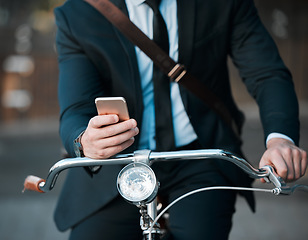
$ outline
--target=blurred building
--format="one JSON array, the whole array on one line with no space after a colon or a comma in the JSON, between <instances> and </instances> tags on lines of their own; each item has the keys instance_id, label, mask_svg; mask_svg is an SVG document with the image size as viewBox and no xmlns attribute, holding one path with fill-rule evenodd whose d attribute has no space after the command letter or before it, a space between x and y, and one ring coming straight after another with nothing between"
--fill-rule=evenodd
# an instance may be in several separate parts
<instances>
[{"instance_id":1,"label":"blurred building","mask_svg":"<svg viewBox=\"0 0 308 240\"><path fill-rule=\"evenodd\" d=\"M38 118L44 118L58 115L57 92L57 80L58 76L57 59L54 43L55 33L55 27L53 13L53 8L64 1L60 0L47 0L43 1L35 0L27 0L23 1L11 0L1 0L0 5L0 94L0 122L10 122L18 120Z\"/></svg>"},{"instance_id":2,"label":"blurred building","mask_svg":"<svg viewBox=\"0 0 308 240\"><path fill-rule=\"evenodd\" d=\"M57 89L58 77L57 58L54 43L56 29L54 23L53 8L65 1L63 0L26 0L22 1L12 0L1 0L0 5L0 124L25 119L37 119L58 116ZM308 69L305 65L308 61L308 1L304 0L255 0L258 9L262 20L274 39L286 64L292 72L298 97L302 100L308 100ZM234 94L237 101L242 102L252 101L244 89L245 88L239 79L237 71L230 62Z\"/></svg>"}]
</instances>

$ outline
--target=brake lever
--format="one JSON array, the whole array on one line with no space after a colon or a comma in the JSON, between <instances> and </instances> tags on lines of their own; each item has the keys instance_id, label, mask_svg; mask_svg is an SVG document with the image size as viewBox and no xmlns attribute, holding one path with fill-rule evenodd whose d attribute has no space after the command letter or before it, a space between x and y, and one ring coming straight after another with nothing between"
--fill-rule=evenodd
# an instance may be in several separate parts
<instances>
[{"instance_id":1,"label":"brake lever","mask_svg":"<svg viewBox=\"0 0 308 240\"><path fill-rule=\"evenodd\" d=\"M277 177L274 173L273 167L272 167L268 165L265 166L261 168L261 170L265 170L267 172L267 176L263 178L265 179L264 180L268 183L273 183L274 186L278 188L281 188L284 184L285 186L285 183L283 179L279 176L277 174Z\"/></svg>"},{"instance_id":2,"label":"brake lever","mask_svg":"<svg viewBox=\"0 0 308 240\"><path fill-rule=\"evenodd\" d=\"M267 183L271 183L275 186L274 193L276 195L282 194L283 195L290 195L297 190L301 190L307 192L308 192L308 186L306 185L298 184L291 187L287 185L283 179L280 176L276 175L272 167L270 166L265 166L260 169L267 171L266 172L268 173L267 177L264 178Z\"/></svg>"}]
</instances>

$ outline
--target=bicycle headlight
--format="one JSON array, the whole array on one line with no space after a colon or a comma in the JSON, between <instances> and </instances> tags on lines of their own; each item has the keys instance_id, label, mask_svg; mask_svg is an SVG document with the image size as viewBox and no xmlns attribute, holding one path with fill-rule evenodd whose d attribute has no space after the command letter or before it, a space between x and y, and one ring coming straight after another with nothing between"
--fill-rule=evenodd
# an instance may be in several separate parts
<instances>
[{"instance_id":1,"label":"bicycle headlight","mask_svg":"<svg viewBox=\"0 0 308 240\"><path fill-rule=\"evenodd\" d=\"M154 173L152 169L147 165L143 163L131 163L124 167L120 172L117 179L117 187L119 192L123 198L132 203L137 205L149 203L154 199L156 195L158 190L158 186L156 178Z\"/></svg>"}]
</instances>

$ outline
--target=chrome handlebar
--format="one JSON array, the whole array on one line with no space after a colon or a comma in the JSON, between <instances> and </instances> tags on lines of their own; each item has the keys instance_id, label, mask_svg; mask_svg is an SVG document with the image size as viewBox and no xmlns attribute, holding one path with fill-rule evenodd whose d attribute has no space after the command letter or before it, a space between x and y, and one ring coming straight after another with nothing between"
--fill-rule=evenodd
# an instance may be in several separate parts
<instances>
[{"instance_id":1,"label":"chrome handlebar","mask_svg":"<svg viewBox=\"0 0 308 240\"><path fill-rule=\"evenodd\" d=\"M66 169L76 167L89 167L111 165L119 164L124 165L135 162L141 162L151 166L154 162L169 161L179 161L191 159L216 159L225 160L237 165L239 167L251 177L257 179L264 178L267 182L271 182L275 187L275 194L291 194L296 189L303 189L308 191L308 186L300 185L296 185L292 187L288 187L280 177L276 176L273 170L270 166L266 166L261 169L256 169L244 159L235 155L232 153L224 150L216 149L210 149L208 150L193 150L169 152L153 152L149 150L141 150L128 154L120 154L108 159L99 159L101 160L86 158L69 158L61 160L52 166L45 181L40 182L38 187L40 191L45 192L52 190L60 173Z\"/></svg>"}]
</instances>

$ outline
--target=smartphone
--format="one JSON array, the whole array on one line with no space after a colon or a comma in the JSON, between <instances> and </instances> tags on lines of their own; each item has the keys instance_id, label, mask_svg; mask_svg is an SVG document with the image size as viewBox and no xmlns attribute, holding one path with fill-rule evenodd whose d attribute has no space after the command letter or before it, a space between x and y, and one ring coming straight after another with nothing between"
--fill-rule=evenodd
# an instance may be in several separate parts
<instances>
[{"instance_id":1,"label":"smartphone","mask_svg":"<svg viewBox=\"0 0 308 240\"><path fill-rule=\"evenodd\" d=\"M127 106L126 101L123 97L100 97L95 99L95 102L98 114L101 115L112 114L116 114L119 116L119 120L122 121L128 120L129 119L129 115Z\"/></svg>"}]
</instances>

